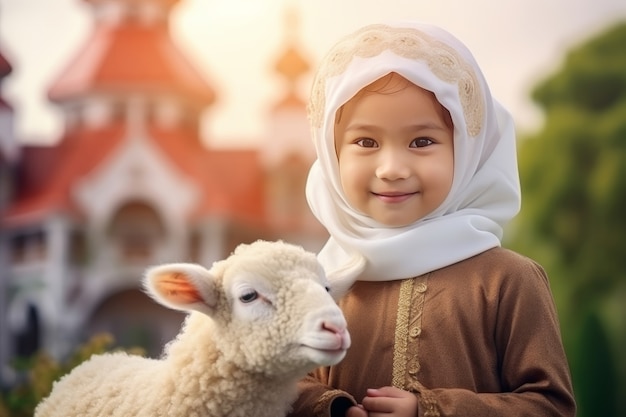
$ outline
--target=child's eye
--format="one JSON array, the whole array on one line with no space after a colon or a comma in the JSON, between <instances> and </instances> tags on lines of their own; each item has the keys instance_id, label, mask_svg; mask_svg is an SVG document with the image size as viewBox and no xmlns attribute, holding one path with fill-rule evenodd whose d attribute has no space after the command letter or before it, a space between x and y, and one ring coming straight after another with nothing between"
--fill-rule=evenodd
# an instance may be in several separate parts
<instances>
[{"instance_id":1,"label":"child's eye","mask_svg":"<svg viewBox=\"0 0 626 417\"><path fill-rule=\"evenodd\" d=\"M417 138L412 141L410 145L410 147L414 147L416 148L429 146L435 142L431 139L426 137L420 137L422 138Z\"/></svg>"},{"instance_id":2,"label":"child's eye","mask_svg":"<svg viewBox=\"0 0 626 417\"><path fill-rule=\"evenodd\" d=\"M362 138L354 142L358 145L362 147L368 148L372 148L377 147L377 145L376 141L370 138Z\"/></svg>"}]
</instances>

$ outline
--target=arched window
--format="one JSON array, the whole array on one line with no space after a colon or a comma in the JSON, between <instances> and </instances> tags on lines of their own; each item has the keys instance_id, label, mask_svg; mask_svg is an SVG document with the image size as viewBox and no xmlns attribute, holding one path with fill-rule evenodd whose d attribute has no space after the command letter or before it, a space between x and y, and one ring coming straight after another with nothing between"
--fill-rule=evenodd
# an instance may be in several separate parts
<instances>
[{"instance_id":1,"label":"arched window","mask_svg":"<svg viewBox=\"0 0 626 417\"><path fill-rule=\"evenodd\" d=\"M143 261L147 259L152 255L154 246L165 238L165 230L162 222L157 212L150 206L144 202L134 201L121 206L114 216L108 230L108 235L113 242L118 248L124 260L129 261Z\"/></svg>"}]
</instances>

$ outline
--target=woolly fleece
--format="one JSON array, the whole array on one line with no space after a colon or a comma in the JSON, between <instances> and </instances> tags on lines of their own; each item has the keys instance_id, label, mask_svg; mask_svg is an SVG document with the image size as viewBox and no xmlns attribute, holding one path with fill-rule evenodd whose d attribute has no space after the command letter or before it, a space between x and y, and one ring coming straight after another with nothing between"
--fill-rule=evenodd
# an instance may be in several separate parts
<instances>
[{"instance_id":1,"label":"woolly fleece","mask_svg":"<svg viewBox=\"0 0 626 417\"><path fill-rule=\"evenodd\" d=\"M119 353L94 356L55 383L52 393L38 405L34 417L113 416L175 416L196 417L241 416L274 417L286 415L296 395L296 382L314 368L334 364L342 359L350 342L342 314L327 290L327 281L315 256L299 247L281 242L258 241L250 245L240 245L229 258L215 263L209 271L194 264L173 264L156 267L148 271L144 280L148 292L159 302L173 308L194 310L188 316L179 335L167 345L161 359L150 359ZM159 290L164 285L179 285L181 279L192 289L191 294L202 298L201 302L183 303L180 294Z\"/></svg>"}]
</instances>

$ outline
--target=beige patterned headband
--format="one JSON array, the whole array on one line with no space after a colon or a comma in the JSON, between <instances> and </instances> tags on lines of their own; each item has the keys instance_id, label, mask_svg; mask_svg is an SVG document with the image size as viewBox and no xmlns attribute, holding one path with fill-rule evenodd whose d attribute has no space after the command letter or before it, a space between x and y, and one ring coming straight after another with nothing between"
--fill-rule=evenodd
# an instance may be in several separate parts
<instances>
[{"instance_id":1,"label":"beige patterned headband","mask_svg":"<svg viewBox=\"0 0 626 417\"><path fill-rule=\"evenodd\" d=\"M414 60L420 60L426 62L433 74L446 83L456 83L467 126L467 131L470 136L475 136L481 131L484 109L479 83L471 65L461 58L456 50L448 45L416 29L408 28L398 28L378 24L364 27L337 44L329 53L319 69L313 84L309 105L309 116L314 127L318 128L322 126L325 103L325 84L327 79L344 72L354 57L367 58L377 56L385 50L389 50L399 56Z\"/></svg>"}]
</instances>

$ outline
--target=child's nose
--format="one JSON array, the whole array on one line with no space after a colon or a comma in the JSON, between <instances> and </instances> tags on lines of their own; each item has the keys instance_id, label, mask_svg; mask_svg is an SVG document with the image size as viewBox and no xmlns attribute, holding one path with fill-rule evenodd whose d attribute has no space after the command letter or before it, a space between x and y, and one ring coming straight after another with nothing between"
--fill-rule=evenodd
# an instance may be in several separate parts
<instances>
[{"instance_id":1,"label":"child's nose","mask_svg":"<svg viewBox=\"0 0 626 417\"><path fill-rule=\"evenodd\" d=\"M380 179L393 180L404 179L410 177L410 162L403 154L403 152L389 150L379 154L379 160L376 172L376 177Z\"/></svg>"}]
</instances>

